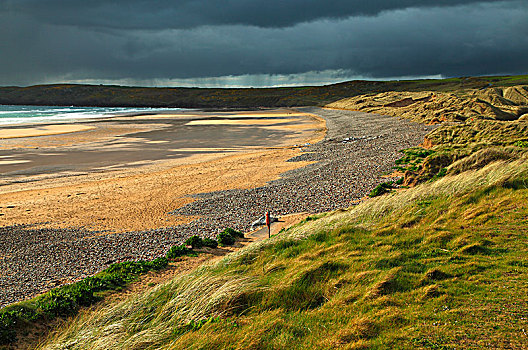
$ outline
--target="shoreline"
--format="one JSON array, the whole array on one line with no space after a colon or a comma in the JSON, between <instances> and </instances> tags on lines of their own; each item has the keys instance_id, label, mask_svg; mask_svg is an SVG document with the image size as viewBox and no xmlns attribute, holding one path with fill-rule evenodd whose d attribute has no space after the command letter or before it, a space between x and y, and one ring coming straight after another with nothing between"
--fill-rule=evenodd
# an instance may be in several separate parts
<instances>
[{"instance_id":1,"label":"shoreline","mask_svg":"<svg viewBox=\"0 0 528 350\"><path fill-rule=\"evenodd\" d=\"M19 105L10 105L0 104L0 106L42 107L52 107L63 108L69 107L76 108L119 108L140 109L146 109L143 111L122 111L100 112L104 114L97 116L74 117L72 113L72 118L66 117L49 121L42 119L36 121L31 118L15 118L21 122L1 124L0 122L0 127L13 131L20 128L37 128L55 126L63 126L67 124L79 125L85 123L91 123L117 120L121 118L150 118L154 119L169 118L176 115L193 116L205 116L213 114L220 116L224 116L235 115L241 112L257 114L261 113L291 110L293 108L285 107L279 107L275 108L271 107L235 108L194 108L172 107L155 107L103 106L84 106L58 105L54 106L44 105L29 105L25 104ZM147 110L152 108L152 111Z\"/></svg>"},{"instance_id":2,"label":"shoreline","mask_svg":"<svg viewBox=\"0 0 528 350\"><path fill-rule=\"evenodd\" d=\"M28 128L36 128L50 126L60 126L68 124L79 125L79 124L109 120L116 117L139 116L144 116L169 113L182 113L194 111L201 111L197 109L183 108L127 107L116 107L62 106L34 105L0 105L0 107L15 107L24 108L22 107L36 108L36 110L0 110L0 127L9 129ZM97 111L89 108L97 108L102 110ZM28 114L21 118L20 114ZM124 109L122 110L107 110L109 109ZM38 108L44 108L39 111Z\"/></svg>"},{"instance_id":3,"label":"shoreline","mask_svg":"<svg viewBox=\"0 0 528 350\"><path fill-rule=\"evenodd\" d=\"M179 158L200 155L210 159L212 154L223 153L245 152L273 147L291 147L297 139L301 142L311 137L309 133L314 130L321 129L324 122L306 114L296 113L286 109L255 112L212 114L194 111L177 113L138 115L121 115L89 121L82 120L73 125L59 124L37 125L30 128L18 126L2 130L9 138L0 139L0 171L3 175L4 181L0 181L0 186L6 185L16 175L24 175L22 181L27 182L29 177L45 174L50 175L55 174L76 176L88 173L124 170L162 163L166 160L170 160L174 166L186 163ZM1 167L1 165L28 163L27 160L33 163L22 166ZM28 165L32 166L36 170L28 172ZM95 152L105 152L95 156Z\"/></svg>"},{"instance_id":4,"label":"shoreline","mask_svg":"<svg viewBox=\"0 0 528 350\"><path fill-rule=\"evenodd\" d=\"M184 179L179 172L171 172L169 168L153 174L150 182L141 174L128 177L130 187L121 189L121 195L101 207L109 198L104 197L115 184L124 179L119 177L97 180L96 193L67 191L45 194L60 208L78 209L83 198L98 205L91 210L86 209L79 211L92 222L97 222L89 215L114 212L130 220L142 223L155 217L173 220L170 225L161 219L156 229L129 229L122 232L115 232L82 226L74 228L60 227L20 227L0 228L1 246L8 253L0 262L5 274L0 279L2 305L43 292L50 287L88 276L116 261L153 258L165 254L170 246L180 243L193 234L211 238L228 226L247 233L252 221L268 211L277 216L301 212L313 213L352 206L377 184L387 180L381 177L399 156L400 149L419 144L430 128L422 125L384 116L370 115L365 113L325 111L317 108L303 108L300 113L313 114L325 119L328 130L325 137L319 136L320 142L306 143L300 146L232 154L205 164L181 166L194 169ZM180 202L163 200L164 195L172 193L171 186L194 184L185 195L178 196ZM132 211L119 213L114 205L123 202L122 198L126 198L126 203ZM158 189L148 197L143 196L145 187ZM344 141L351 136L356 137L354 142ZM120 226L120 221L105 220ZM137 208L141 201L149 205ZM314 142L313 130L308 133ZM24 267L16 262L25 261ZM183 218L186 222L176 222ZM15 244L14 240L25 244Z\"/></svg>"},{"instance_id":5,"label":"shoreline","mask_svg":"<svg viewBox=\"0 0 528 350\"><path fill-rule=\"evenodd\" d=\"M300 165L289 164L284 161L300 152L293 143L316 142L323 137L324 121L305 113L295 113L286 109L256 113L242 113L227 116L231 119L218 119L218 114L175 114L151 115L146 118L139 116L118 116L91 125L87 132L57 135L51 138L24 138L9 140L11 148L21 148L26 150L16 157L0 155L0 169L10 166L16 170L11 177L7 172L0 184L0 214L0 226L19 224L36 224L47 221L52 222L38 227L66 228L71 227L84 227L88 229L118 231L155 229L182 223L165 213L192 201L188 196L202 192L251 187L252 183L262 185L277 178L281 172L290 170ZM270 128L277 128L281 134L287 136L284 140L272 140L252 146L235 144L230 147L218 148L208 144L202 145L200 140L194 148L191 140L184 138L181 142L174 144L169 141L183 127L188 126L186 130L195 129L193 122L205 122L205 129L212 125L214 134L223 131L215 126L227 121L234 125L235 129L228 125L228 131L254 129L264 135ZM251 163L254 168L259 161L268 171L244 181L229 179L222 181L210 181L211 177L219 178L218 171L224 168L237 169L237 163ZM137 198L135 203L144 212L158 217L156 226L148 219L138 226L122 223L131 216L126 214L125 205L130 213L129 203L119 203L124 195L130 200ZM171 195L156 215L146 207L145 198L159 192L160 186ZM72 166L65 170L55 171L60 162L91 160L94 153L98 161L105 156L105 149L111 159L108 163L102 164ZM124 217L115 222L116 215L109 215L101 207L115 208ZM33 164L28 164L31 159L38 165L36 173L30 173ZM42 152L34 156L32 147L36 144ZM174 128L167 124L167 119L176 120L177 124ZM93 216L94 211L100 213L92 218L82 219L83 215ZM52 164L39 159L48 155ZM45 164L50 168L50 172L41 172ZM198 131L190 136L201 133L201 124L197 123ZM199 186L192 185L193 179L203 185ZM151 148L150 154L145 155L147 146ZM62 159L55 160L63 150ZM238 172L248 172L239 166ZM162 154L170 154L171 158L165 158ZM252 116L260 119L251 120Z\"/></svg>"}]
</instances>

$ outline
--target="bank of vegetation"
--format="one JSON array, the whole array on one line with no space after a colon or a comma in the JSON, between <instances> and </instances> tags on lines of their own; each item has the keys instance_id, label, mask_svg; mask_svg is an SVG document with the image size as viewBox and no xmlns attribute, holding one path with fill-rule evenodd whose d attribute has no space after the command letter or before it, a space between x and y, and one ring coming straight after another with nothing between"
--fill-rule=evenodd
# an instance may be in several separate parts
<instances>
[{"instance_id":1,"label":"bank of vegetation","mask_svg":"<svg viewBox=\"0 0 528 350\"><path fill-rule=\"evenodd\" d=\"M217 240L208 238L204 239L196 235L189 238L182 244L176 245L170 248L164 257L160 257L152 261L125 261L113 264L104 270L94 275L70 284L54 288L36 297L10 305L0 310L0 348L14 348L34 345L33 339L48 333L50 329L60 324L69 317L76 315L82 308L86 308L104 300L106 296L123 290L149 272L159 272L167 268L170 262L176 262L187 256L197 256L202 252L207 253L204 248L214 249L219 246L231 246L239 239L244 237L242 232L230 228L226 229L217 235ZM30 335L31 340L26 339Z\"/></svg>"}]
</instances>

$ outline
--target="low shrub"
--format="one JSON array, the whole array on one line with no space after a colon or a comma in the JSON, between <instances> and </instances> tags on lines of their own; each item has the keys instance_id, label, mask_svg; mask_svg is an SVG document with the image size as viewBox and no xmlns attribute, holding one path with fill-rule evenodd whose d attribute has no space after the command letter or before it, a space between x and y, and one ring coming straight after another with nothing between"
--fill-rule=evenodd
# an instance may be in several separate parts
<instances>
[{"instance_id":1,"label":"low shrub","mask_svg":"<svg viewBox=\"0 0 528 350\"><path fill-rule=\"evenodd\" d=\"M218 243L220 246L233 245L235 242L235 237L232 236L232 235L225 231L223 231L217 235L217 239Z\"/></svg>"},{"instance_id":2,"label":"low shrub","mask_svg":"<svg viewBox=\"0 0 528 350\"><path fill-rule=\"evenodd\" d=\"M166 255L167 259L175 259L175 258L191 254L192 250L188 248L184 245L177 245L170 248Z\"/></svg>"},{"instance_id":3,"label":"low shrub","mask_svg":"<svg viewBox=\"0 0 528 350\"><path fill-rule=\"evenodd\" d=\"M2 312L0 315L0 345L5 345L10 343L16 340L16 334L13 328L16 326L18 318L15 312Z\"/></svg>"},{"instance_id":4,"label":"low shrub","mask_svg":"<svg viewBox=\"0 0 528 350\"><path fill-rule=\"evenodd\" d=\"M138 275L144 274L152 270L161 270L167 266L168 260L164 256L151 261L129 261L113 264L102 272L98 274L75 283L54 289L37 298L36 300L38 308L47 315L58 316L66 316L75 313L79 307L91 305L101 299L93 293L109 290L113 290L124 286L128 283L136 279Z\"/></svg>"},{"instance_id":5,"label":"low shrub","mask_svg":"<svg viewBox=\"0 0 528 350\"><path fill-rule=\"evenodd\" d=\"M193 235L185 241L185 244L192 247L192 249L198 249L203 247L204 245L202 238L196 235Z\"/></svg>"},{"instance_id":6,"label":"low shrub","mask_svg":"<svg viewBox=\"0 0 528 350\"><path fill-rule=\"evenodd\" d=\"M234 244L237 238L244 238L244 234L242 232L235 230L231 228L226 228L225 230L217 235L217 240L219 245L223 246L230 245Z\"/></svg>"},{"instance_id":7,"label":"low shrub","mask_svg":"<svg viewBox=\"0 0 528 350\"><path fill-rule=\"evenodd\" d=\"M369 197L374 197L379 196L388 192L393 188L393 182L391 181L388 182L380 184L373 189L369 194Z\"/></svg>"},{"instance_id":8,"label":"low shrub","mask_svg":"<svg viewBox=\"0 0 528 350\"><path fill-rule=\"evenodd\" d=\"M91 286L81 282L55 289L48 292L38 299L37 304L40 310L42 310L46 315L59 316L67 316L73 314L82 306L89 306L100 299L94 295L94 290L89 287Z\"/></svg>"},{"instance_id":9,"label":"low shrub","mask_svg":"<svg viewBox=\"0 0 528 350\"><path fill-rule=\"evenodd\" d=\"M152 261L129 261L118 263L112 264L110 267L103 271L106 274L117 273L125 275L134 275L141 274L147 272L151 270L158 270L162 269L166 267L168 263L167 258L163 257L160 257Z\"/></svg>"},{"instance_id":10,"label":"low shrub","mask_svg":"<svg viewBox=\"0 0 528 350\"><path fill-rule=\"evenodd\" d=\"M244 238L244 234L242 232L235 230L231 228L226 228L223 232L227 233L236 238Z\"/></svg>"},{"instance_id":11,"label":"low shrub","mask_svg":"<svg viewBox=\"0 0 528 350\"><path fill-rule=\"evenodd\" d=\"M208 238L204 238L206 239L203 239L203 246L211 248L217 248L218 246L218 242L216 240Z\"/></svg>"},{"instance_id":12,"label":"low shrub","mask_svg":"<svg viewBox=\"0 0 528 350\"><path fill-rule=\"evenodd\" d=\"M163 269L168 266L168 261L166 257L159 257L152 261L147 261L145 262L147 266L154 270L159 270Z\"/></svg>"}]
</instances>

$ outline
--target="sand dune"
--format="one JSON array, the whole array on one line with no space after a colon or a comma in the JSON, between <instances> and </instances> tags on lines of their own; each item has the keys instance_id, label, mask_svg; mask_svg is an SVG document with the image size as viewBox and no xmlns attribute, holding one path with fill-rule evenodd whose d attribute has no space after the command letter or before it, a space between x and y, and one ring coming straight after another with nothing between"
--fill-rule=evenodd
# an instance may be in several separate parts
<instances>
[{"instance_id":1,"label":"sand dune","mask_svg":"<svg viewBox=\"0 0 528 350\"><path fill-rule=\"evenodd\" d=\"M471 90L463 94L443 93L430 91L418 92L387 92L371 95L361 95L343 99L327 105L328 108L362 111L406 118L420 122L435 123L446 121L461 121L471 118L482 118L498 120L525 120L528 113L528 86L514 86L516 87L498 88L492 87L481 90Z\"/></svg>"}]
</instances>

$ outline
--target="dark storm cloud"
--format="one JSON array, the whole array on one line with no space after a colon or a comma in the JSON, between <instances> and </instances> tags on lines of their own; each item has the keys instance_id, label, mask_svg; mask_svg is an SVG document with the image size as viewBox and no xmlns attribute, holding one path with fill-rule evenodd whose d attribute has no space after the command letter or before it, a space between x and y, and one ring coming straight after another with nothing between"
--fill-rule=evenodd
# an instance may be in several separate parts
<instances>
[{"instance_id":1,"label":"dark storm cloud","mask_svg":"<svg viewBox=\"0 0 528 350\"><path fill-rule=\"evenodd\" d=\"M104 28L153 29L167 28L178 29L209 25L247 25L263 27L284 27L324 18L339 19L355 16L376 15L385 11L418 7L443 7L481 3L499 3L505 0L380 0L264 0L139 0L4 0L2 8L6 11L30 15L35 18L49 23L100 27Z\"/></svg>"},{"instance_id":2,"label":"dark storm cloud","mask_svg":"<svg viewBox=\"0 0 528 350\"><path fill-rule=\"evenodd\" d=\"M237 81L237 85L269 85L283 83L296 75L327 81L343 80L352 77L385 78L389 77L442 75L447 76L525 73L528 69L528 4L524 1L493 2L443 1L457 6L427 7L434 2L420 1L421 5L412 7L413 1L400 1L397 8L381 5L395 1L355 2L357 9L347 7L347 3L335 2L343 11L323 11L317 15L313 9L290 14L290 25L284 27L280 19L266 20L261 10L261 22L247 19L237 1L214 1L231 9L232 20L220 22L218 12L205 10L193 17L189 11L187 24L179 26L155 24L156 12L148 9L155 3L160 13L159 22L171 17L161 14L170 2L136 1L124 2L119 12L115 2L84 1L87 11L78 6L75 12L72 1L1 1L0 21L0 85L68 81L113 82L125 81L129 84L167 85L172 80L202 83L221 76L240 76L245 78L221 78L217 81ZM111 14L116 22L127 13L131 16L124 25L110 25ZM182 8L206 1L181 2L177 5ZM295 1L282 1L287 8L294 8ZM51 6L46 15L42 4ZM108 12L97 15L104 7ZM57 11L53 19L51 8ZM142 23L133 25L136 19Z\"/></svg>"}]
</instances>

